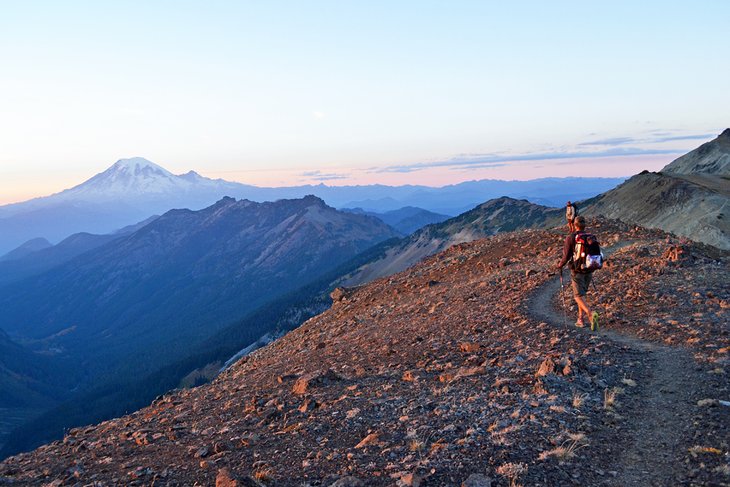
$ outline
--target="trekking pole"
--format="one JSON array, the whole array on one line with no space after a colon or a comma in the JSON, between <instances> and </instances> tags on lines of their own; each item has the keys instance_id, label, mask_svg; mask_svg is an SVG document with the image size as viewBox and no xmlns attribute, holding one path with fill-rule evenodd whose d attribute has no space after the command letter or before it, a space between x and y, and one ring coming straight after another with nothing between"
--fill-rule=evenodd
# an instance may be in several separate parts
<instances>
[{"instance_id":1,"label":"trekking pole","mask_svg":"<svg viewBox=\"0 0 730 487\"><path fill-rule=\"evenodd\" d=\"M563 273L563 269L561 268L559 273L560 277L561 291L562 304L563 308L564 320L565 327L567 328L569 327L567 313L567 307L565 299L564 288Z\"/></svg>"}]
</instances>

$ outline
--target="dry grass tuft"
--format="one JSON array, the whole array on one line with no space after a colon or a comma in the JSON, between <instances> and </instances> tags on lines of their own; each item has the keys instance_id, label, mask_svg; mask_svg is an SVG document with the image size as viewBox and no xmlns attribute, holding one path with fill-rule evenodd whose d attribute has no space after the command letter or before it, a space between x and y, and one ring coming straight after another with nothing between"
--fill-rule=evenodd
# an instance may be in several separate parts
<instances>
[{"instance_id":1,"label":"dry grass tuft","mask_svg":"<svg viewBox=\"0 0 730 487\"><path fill-rule=\"evenodd\" d=\"M528 469L527 465L520 463L506 463L497 468L496 471L498 474L507 478L510 480L510 487L518 487L517 480L518 482L519 477L527 473Z\"/></svg>"},{"instance_id":2,"label":"dry grass tuft","mask_svg":"<svg viewBox=\"0 0 730 487\"><path fill-rule=\"evenodd\" d=\"M618 395L623 392L622 388L614 387L613 388L604 390L604 409L612 409L620 404L617 399Z\"/></svg>"},{"instance_id":3,"label":"dry grass tuft","mask_svg":"<svg viewBox=\"0 0 730 487\"><path fill-rule=\"evenodd\" d=\"M580 409L581 407L589 396L587 393L580 394L576 392L574 392L572 399L572 406L576 409Z\"/></svg>"},{"instance_id":4,"label":"dry grass tuft","mask_svg":"<svg viewBox=\"0 0 730 487\"><path fill-rule=\"evenodd\" d=\"M569 460L575 456L577 450L586 446L589 443L584 433L567 433L569 440L566 440L563 444L552 449L544 451L539 455L538 459L543 461L549 458L553 457L561 461Z\"/></svg>"},{"instance_id":5,"label":"dry grass tuft","mask_svg":"<svg viewBox=\"0 0 730 487\"><path fill-rule=\"evenodd\" d=\"M414 452L421 452L425 447L425 442L424 442L419 439L414 439L409 442L409 451Z\"/></svg>"},{"instance_id":6,"label":"dry grass tuft","mask_svg":"<svg viewBox=\"0 0 730 487\"><path fill-rule=\"evenodd\" d=\"M722 450L713 447L709 447L701 446L696 445L688 449L689 453L694 457L701 453L710 453L718 455L722 455Z\"/></svg>"},{"instance_id":7,"label":"dry grass tuft","mask_svg":"<svg viewBox=\"0 0 730 487\"><path fill-rule=\"evenodd\" d=\"M587 438L585 434L580 432L578 433L567 433L567 435L572 441L586 443L588 442Z\"/></svg>"}]
</instances>

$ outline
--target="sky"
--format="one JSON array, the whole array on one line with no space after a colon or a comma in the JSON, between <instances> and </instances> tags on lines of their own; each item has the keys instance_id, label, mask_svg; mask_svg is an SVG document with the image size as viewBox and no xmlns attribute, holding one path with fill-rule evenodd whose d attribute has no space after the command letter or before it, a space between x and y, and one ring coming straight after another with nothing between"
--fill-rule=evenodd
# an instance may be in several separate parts
<instances>
[{"instance_id":1,"label":"sky","mask_svg":"<svg viewBox=\"0 0 730 487\"><path fill-rule=\"evenodd\" d=\"M582 1L257 1L0 1L0 204L53 193L82 182L124 157L143 156L178 174L193 169L202 175L260 185L337 184L422 184L437 186L475 179L529 179L548 176L629 176L644 169L655 170L730 127L730 67L725 54L730 41L730 3L723 0L586 2Z\"/></svg>"}]
</instances>

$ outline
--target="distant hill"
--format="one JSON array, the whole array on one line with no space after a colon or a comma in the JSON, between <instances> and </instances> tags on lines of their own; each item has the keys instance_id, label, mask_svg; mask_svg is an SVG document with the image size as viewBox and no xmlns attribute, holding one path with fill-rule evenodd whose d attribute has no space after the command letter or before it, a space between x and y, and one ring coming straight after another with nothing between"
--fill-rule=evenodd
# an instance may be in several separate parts
<instances>
[{"instance_id":1,"label":"distant hill","mask_svg":"<svg viewBox=\"0 0 730 487\"><path fill-rule=\"evenodd\" d=\"M342 209L344 211L359 214L366 214L378 218L395 229L403 235L408 235L421 228L427 225L435 223L439 223L449 218L449 216L432 212L421 208L411 207L404 207L402 208L381 213L363 210L362 208Z\"/></svg>"},{"instance_id":2,"label":"distant hill","mask_svg":"<svg viewBox=\"0 0 730 487\"><path fill-rule=\"evenodd\" d=\"M29 240L15 249L0 257L0 262L15 260L25 257L30 254L35 252L52 246L53 245L44 238L40 237Z\"/></svg>"},{"instance_id":3,"label":"distant hill","mask_svg":"<svg viewBox=\"0 0 730 487\"><path fill-rule=\"evenodd\" d=\"M98 235L82 232L70 236L55 245L41 246L39 250L31 251L26 244L11 252L4 259L0 259L0 286L29 277L40 274L66 262L84 253L130 234L158 217L153 216L137 224L128 226L110 234Z\"/></svg>"},{"instance_id":4,"label":"distant hill","mask_svg":"<svg viewBox=\"0 0 730 487\"><path fill-rule=\"evenodd\" d=\"M581 212L587 215L599 214L648 227L660 229L723 249L730 250L730 128L718 137L670 163L662 171L655 173L645 171L631 178L614 189L582 203Z\"/></svg>"},{"instance_id":5,"label":"distant hill","mask_svg":"<svg viewBox=\"0 0 730 487\"><path fill-rule=\"evenodd\" d=\"M0 329L0 392L0 408L15 408L23 406L39 407L58 391L55 381L59 377L54 372L53 359L36 354L11 340L4 331Z\"/></svg>"},{"instance_id":6,"label":"distant hill","mask_svg":"<svg viewBox=\"0 0 730 487\"><path fill-rule=\"evenodd\" d=\"M43 410L53 406L73 388L80 379L73 369L73 364L64 358L37 353L11 340L4 331L0 329L0 450L2 450L9 435L15 428L32 419Z\"/></svg>"},{"instance_id":7,"label":"distant hill","mask_svg":"<svg viewBox=\"0 0 730 487\"><path fill-rule=\"evenodd\" d=\"M576 200L589 197L616 186L624 178L552 178L529 181L506 181L492 180L472 181L443 187L366 185L356 186L327 186L323 184L272 188L260 187L201 176L193 171L180 175L173 174L159 165L140 157L118 160L104 171L76 186L52 195L23 202L0 206L0 255L9 251L34 238L42 237L54 244L75 233L107 234L118 228L143 220L154 214L161 214L171 209L203 209L226 196L260 202L303 197L310 194L320 197L331 206L338 208L362 207L367 211L383 213L409 206L447 215L456 215L490 198L502 195L529 199L549 204L562 205L566 199ZM425 220L417 220L403 227L409 229Z\"/></svg>"},{"instance_id":8,"label":"distant hill","mask_svg":"<svg viewBox=\"0 0 730 487\"><path fill-rule=\"evenodd\" d=\"M399 272L427 257L456 244L468 242L500 233L529 228L543 228L560 224L563 210L544 207L524 200L517 200L505 197L488 201L465 213L440 223L429 225L398 241L388 244L378 258L362 266L359 270L344 278L340 284L347 286L359 285L374 279Z\"/></svg>"}]
</instances>

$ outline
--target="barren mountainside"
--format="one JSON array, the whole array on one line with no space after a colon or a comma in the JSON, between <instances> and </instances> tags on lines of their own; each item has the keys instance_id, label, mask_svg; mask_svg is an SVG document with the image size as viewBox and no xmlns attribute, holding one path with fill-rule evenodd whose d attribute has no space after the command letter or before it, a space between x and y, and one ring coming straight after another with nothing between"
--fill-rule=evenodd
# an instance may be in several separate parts
<instances>
[{"instance_id":1,"label":"barren mountainside","mask_svg":"<svg viewBox=\"0 0 730 487\"><path fill-rule=\"evenodd\" d=\"M665 167L661 172L679 175L708 174L723 177L730 177L730 128L723 131L717 138L704 144L687 154L680 157Z\"/></svg>"},{"instance_id":2,"label":"barren mountainside","mask_svg":"<svg viewBox=\"0 0 730 487\"><path fill-rule=\"evenodd\" d=\"M730 251L730 129L726 129L720 136L672 162L659 173L643 172L631 178L614 189L583 202L581 212L587 215L602 215L652 228L656 228Z\"/></svg>"},{"instance_id":3,"label":"barren mountainside","mask_svg":"<svg viewBox=\"0 0 730 487\"><path fill-rule=\"evenodd\" d=\"M727 463L729 408L719 400L728 400L728 255L701 244L681 243L663 233L609 221L589 221L589 225L611 254L607 266L595 274L596 288L589 297L602 315L602 331L593 334L567 324L574 311L562 312L558 277L553 271L563 241L563 232L538 230L518 231L453 246L398 274L355 289L336 291L334 306L272 344L245 357L211 383L191 390L173 391L133 415L70 431L63 440L0 462L1 482L12 485L121 485L396 485L401 486L614 485L725 485L730 479Z\"/></svg>"},{"instance_id":4,"label":"barren mountainside","mask_svg":"<svg viewBox=\"0 0 730 487\"><path fill-rule=\"evenodd\" d=\"M469 211L440 223L429 225L401 240L388 245L379 258L367 263L350 275L343 278L342 283L347 286L357 285L404 270L422 259L456 244L468 242L500 233L529 228L543 228L558 224L562 211L507 197L501 197L481 204Z\"/></svg>"}]
</instances>

